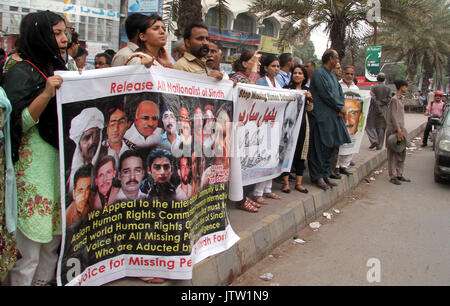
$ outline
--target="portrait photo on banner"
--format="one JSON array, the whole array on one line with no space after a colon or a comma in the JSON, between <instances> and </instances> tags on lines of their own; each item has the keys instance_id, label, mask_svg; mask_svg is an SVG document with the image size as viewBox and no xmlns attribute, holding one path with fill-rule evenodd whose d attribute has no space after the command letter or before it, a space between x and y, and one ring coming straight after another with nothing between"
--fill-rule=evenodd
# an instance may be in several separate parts
<instances>
[{"instance_id":1,"label":"portrait photo on banner","mask_svg":"<svg viewBox=\"0 0 450 306\"><path fill-rule=\"evenodd\" d=\"M370 91L366 90L348 90L344 91L345 101L345 106L347 110L345 117L345 123L352 142L347 144L342 145L340 150L340 154L353 154L358 153L364 134L365 127L371 99Z\"/></svg>"}]
</instances>

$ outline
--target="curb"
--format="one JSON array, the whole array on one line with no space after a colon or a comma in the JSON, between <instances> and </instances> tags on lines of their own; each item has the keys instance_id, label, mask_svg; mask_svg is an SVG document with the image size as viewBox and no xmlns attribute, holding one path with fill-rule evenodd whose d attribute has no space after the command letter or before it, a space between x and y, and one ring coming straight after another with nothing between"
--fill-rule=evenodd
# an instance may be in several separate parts
<instances>
[{"instance_id":1,"label":"curb","mask_svg":"<svg viewBox=\"0 0 450 306\"><path fill-rule=\"evenodd\" d=\"M276 247L295 235L296 232L304 228L309 221L321 216L323 212L332 207L338 200L351 191L368 175L387 160L386 149L384 148L374 155L369 157L349 171L351 175L342 177L337 187L327 191L315 190L299 200L288 203L278 214L269 215L246 230L236 233L241 239L229 249L219 254L207 258L193 267L193 278L185 285L202 286L230 285L236 277L242 274L252 266L266 256ZM425 129L426 123L424 123L408 133L408 143Z\"/></svg>"}]
</instances>

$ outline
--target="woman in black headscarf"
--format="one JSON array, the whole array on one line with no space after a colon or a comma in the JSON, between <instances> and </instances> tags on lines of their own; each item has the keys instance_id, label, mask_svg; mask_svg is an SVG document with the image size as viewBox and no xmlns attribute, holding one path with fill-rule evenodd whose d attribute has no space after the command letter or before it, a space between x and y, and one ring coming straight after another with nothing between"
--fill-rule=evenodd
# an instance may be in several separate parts
<instances>
[{"instance_id":1,"label":"woman in black headscarf","mask_svg":"<svg viewBox=\"0 0 450 306\"><path fill-rule=\"evenodd\" d=\"M4 77L3 87L12 105L11 126L12 152L17 182L18 195L17 244L22 256L10 273L11 285L47 284L53 279L57 260L57 251L60 241L61 228L59 159L58 148L58 125L55 92L62 84L62 77L53 75L55 70L66 70L64 61L67 45L66 24L62 17L49 11L29 14L19 45L19 54L23 61L13 66Z\"/></svg>"}]
</instances>

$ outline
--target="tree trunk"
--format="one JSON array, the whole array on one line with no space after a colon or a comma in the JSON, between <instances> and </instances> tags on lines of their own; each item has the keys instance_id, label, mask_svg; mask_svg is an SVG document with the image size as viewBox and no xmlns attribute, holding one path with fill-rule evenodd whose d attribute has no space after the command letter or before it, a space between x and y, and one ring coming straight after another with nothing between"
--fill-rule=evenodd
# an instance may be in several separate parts
<instances>
[{"instance_id":1,"label":"tree trunk","mask_svg":"<svg viewBox=\"0 0 450 306\"><path fill-rule=\"evenodd\" d=\"M179 10L178 23L177 21L178 28L175 34L179 39L183 36L185 28L192 23L203 23L202 8L201 0L179 0Z\"/></svg>"},{"instance_id":2,"label":"tree trunk","mask_svg":"<svg viewBox=\"0 0 450 306\"><path fill-rule=\"evenodd\" d=\"M429 79L433 78L433 73L434 71L432 63L430 58L428 54L425 54L422 62L423 70L422 76L423 80L422 85L422 92L426 92L424 91L428 88L429 80ZM423 89L424 85L426 86L425 90Z\"/></svg>"},{"instance_id":3,"label":"tree trunk","mask_svg":"<svg viewBox=\"0 0 450 306\"><path fill-rule=\"evenodd\" d=\"M408 51L406 66L407 64L406 71L407 75L408 91L408 97L412 97L413 93L417 92L418 89L416 83L416 79L418 63L417 55L414 51L410 51L409 53Z\"/></svg>"},{"instance_id":4,"label":"tree trunk","mask_svg":"<svg viewBox=\"0 0 450 306\"><path fill-rule=\"evenodd\" d=\"M331 47L332 49L336 50L339 56L340 60L344 59L346 46L345 45L345 24L339 20L335 17L332 17L335 19L330 29L330 33Z\"/></svg>"}]
</instances>

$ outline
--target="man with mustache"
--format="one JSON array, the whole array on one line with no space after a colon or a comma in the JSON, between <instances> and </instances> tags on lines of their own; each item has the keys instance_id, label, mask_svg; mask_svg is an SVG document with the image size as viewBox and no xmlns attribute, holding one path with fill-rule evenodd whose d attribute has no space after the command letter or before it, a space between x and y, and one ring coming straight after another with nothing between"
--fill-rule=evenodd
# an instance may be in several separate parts
<instances>
[{"instance_id":1,"label":"man with mustache","mask_svg":"<svg viewBox=\"0 0 450 306\"><path fill-rule=\"evenodd\" d=\"M158 127L159 114L159 110L158 105L154 102L149 100L145 100L140 102L136 110L134 121L134 124L127 131L124 136L127 140L131 143L130 148L147 148L155 145L159 143L163 130Z\"/></svg>"},{"instance_id":2,"label":"man with mustache","mask_svg":"<svg viewBox=\"0 0 450 306\"><path fill-rule=\"evenodd\" d=\"M164 129L164 133L162 134L160 142L162 147L167 150L171 152L173 146L180 141L179 136L177 132L177 122L176 117L174 113L168 106L166 102L162 102L161 107L162 121Z\"/></svg>"},{"instance_id":3,"label":"man with mustache","mask_svg":"<svg viewBox=\"0 0 450 306\"><path fill-rule=\"evenodd\" d=\"M181 184L177 187L176 192L176 199L179 200L186 200L190 198L192 196L193 192L193 188L190 182L192 176L191 171L191 163L188 157L181 157L178 161L178 174L181 180Z\"/></svg>"},{"instance_id":4,"label":"man with mustache","mask_svg":"<svg viewBox=\"0 0 450 306\"><path fill-rule=\"evenodd\" d=\"M186 51L182 57L174 64L174 69L195 73L216 78L218 80L222 80L222 74L217 70L212 70L206 66L206 57L209 52L209 36L208 29L205 25L198 23L193 23L186 27L184 34L184 40Z\"/></svg>"},{"instance_id":5,"label":"man with mustache","mask_svg":"<svg viewBox=\"0 0 450 306\"><path fill-rule=\"evenodd\" d=\"M124 136L131 123L129 121L126 112L125 107L123 103L118 103L120 104L112 105L107 109L106 114L107 120L106 133L107 139L103 141L102 146L102 150L101 152L102 156L107 155L113 156L116 161L116 165L120 164L119 163L119 158L125 151L129 150L126 139L124 139Z\"/></svg>"},{"instance_id":6,"label":"man with mustache","mask_svg":"<svg viewBox=\"0 0 450 306\"><path fill-rule=\"evenodd\" d=\"M71 192L73 188L73 177L76 171L82 166L86 164L94 165L101 155L100 150L100 146L102 135L101 131L104 127L104 117L102 113L99 109L93 107L89 108L83 109L80 114L73 118L71 122L71 127L69 132L69 136L76 145L75 152L74 151L71 167L71 173L69 179L69 192Z\"/></svg>"},{"instance_id":7,"label":"man with mustache","mask_svg":"<svg viewBox=\"0 0 450 306\"><path fill-rule=\"evenodd\" d=\"M121 185L117 198L122 200L129 199L137 199L144 198L147 196L142 192L140 190L140 186L144 178L145 174L145 168L144 163L142 158L136 151L132 150L128 150L121 155L119 163L119 172L118 177L120 181Z\"/></svg>"},{"instance_id":8,"label":"man with mustache","mask_svg":"<svg viewBox=\"0 0 450 306\"><path fill-rule=\"evenodd\" d=\"M209 52L207 56L206 62L206 66L209 68L213 70L217 70L221 72L224 79L228 80L229 78L228 74L222 70L220 68L220 64L224 56L224 55L219 45L211 41L209 43Z\"/></svg>"}]
</instances>

